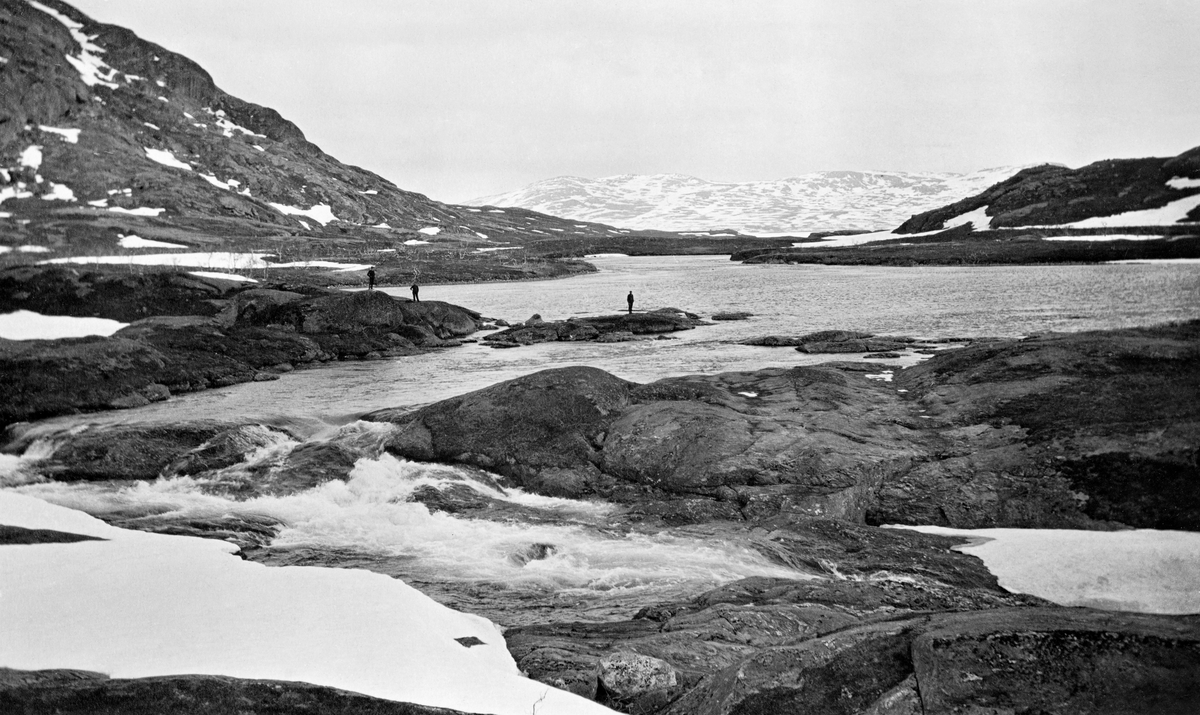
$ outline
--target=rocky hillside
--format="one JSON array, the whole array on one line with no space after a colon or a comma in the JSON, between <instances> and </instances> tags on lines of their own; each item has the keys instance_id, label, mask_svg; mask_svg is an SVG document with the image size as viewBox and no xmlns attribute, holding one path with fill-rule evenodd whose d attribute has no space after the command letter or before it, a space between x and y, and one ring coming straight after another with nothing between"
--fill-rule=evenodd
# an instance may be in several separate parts
<instances>
[{"instance_id":1,"label":"rocky hillside","mask_svg":"<svg viewBox=\"0 0 1200 715\"><path fill-rule=\"evenodd\" d=\"M970 197L912 217L895 230L899 235L941 230L968 218L976 230L1039 227L1089 229L1139 227L1186 227L1200 222L1200 146L1170 158L1117 159L1101 161L1076 169L1053 165L1046 165L1024 169L1012 177Z\"/></svg>"},{"instance_id":2,"label":"rocky hillside","mask_svg":"<svg viewBox=\"0 0 1200 715\"><path fill-rule=\"evenodd\" d=\"M274 110L226 94L198 64L117 26L96 22L60 0L0 0L0 253L31 244L40 252L111 252L121 234L167 239L199 248L229 242L245 249L249 239L264 237L357 237L383 241L419 240L433 243L456 240L482 247L526 238L573 236L582 238L620 234L616 229L514 209L484 209L447 205L399 188L372 172L339 162L306 139L301 130Z\"/></svg>"},{"instance_id":3,"label":"rocky hillside","mask_svg":"<svg viewBox=\"0 0 1200 715\"><path fill-rule=\"evenodd\" d=\"M893 227L915 213L925 211L973 194L1013 175L1020 167L1001 167L964 174L946 173L823 171L779 180L737 183L713 182L680 174L622 175L596 179L561 177L540 181L513 192L476 199L467 203L483 206L518 207L586 221L597 221L627 228L715 232L732 229L748 234L787 233L850 229L875 230Z\"/></svg>"}]
</instances>

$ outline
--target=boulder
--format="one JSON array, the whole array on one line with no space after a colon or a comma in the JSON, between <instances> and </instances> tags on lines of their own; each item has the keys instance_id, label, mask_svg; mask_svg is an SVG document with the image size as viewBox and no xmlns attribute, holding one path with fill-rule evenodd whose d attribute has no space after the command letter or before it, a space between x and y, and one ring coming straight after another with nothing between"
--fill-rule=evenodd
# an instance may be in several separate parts
<instances>
[{"instance_id":1,"label":"boulder","mask_svg":"<svg viewBox=\"0 0 1200 715\"><path fill-rule=\"evenodd\" d=\"M187 453L198 448L230 429L228 425L212 422L194 422L165 425L97 425L81 431L59 436L63 441L39 469L58 481L125 479L153 480L157 478Z\"/></svg>"}]
</instances>

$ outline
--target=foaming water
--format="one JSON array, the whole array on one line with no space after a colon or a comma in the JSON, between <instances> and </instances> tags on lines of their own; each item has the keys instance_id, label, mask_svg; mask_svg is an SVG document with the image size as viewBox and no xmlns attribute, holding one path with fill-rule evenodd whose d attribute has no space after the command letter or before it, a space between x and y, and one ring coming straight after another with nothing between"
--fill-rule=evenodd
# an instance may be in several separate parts
<instances>
[{"instance_id":1,"label":"foaming water","mask_svg":"<svg viewBox=\"0 0 1200 715\"><path fill-rule=\"evenodd\" d=\"M356 554L354 564L427 584L478 584L490 593L593 601L614 598L631 602L690 593L747 576L807 577L773 562L747 545L660 534L641 534L611 527L608 520L616 507L608 504L546 497L496 486L458 468L408 462L387 454L359 461L346 481L335 480L293 495L237 500L211 490L211 480L185 477L122 485L42 483L19 487L20 492L136 528L140 518L157 524L237 518L280 522L284 526L268 546L273 552L301 552L319 563L323 554L338 562L348 553ZM464 485L490 500L535 512L535 518L503 520L466 518L431 510L410 498L423 487L438 489Z\"/></svg>"}]
</instances>

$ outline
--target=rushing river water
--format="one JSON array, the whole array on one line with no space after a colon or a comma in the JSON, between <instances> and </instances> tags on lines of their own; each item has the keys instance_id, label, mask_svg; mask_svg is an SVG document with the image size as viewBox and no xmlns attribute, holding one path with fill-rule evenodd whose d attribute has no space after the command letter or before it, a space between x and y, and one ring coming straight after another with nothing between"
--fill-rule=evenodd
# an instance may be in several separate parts
<instances>
[{"instance_id":1,"label":"rushing river water","mask_svg":"<svg viewBox=\"0 0 1200 715\"><path fill-rule=\"evenodd\" d=\"M717 312L749 311L749 320L722 322L675 335L675 339L608 344L566 343L497 350L480 343L394 360L344 363L290 373L277 380L187 395L135 410L55 419L34 427L46 435L91 424L180 422L200 418L283 425L302 440L372 440L383 426L354 421L356 416L377 408L421 405L548 367L588 364L638 382L674 375L785 366L860 357L805 355L791 349L742 346L744 338L840 328L927 338L998 336L1134 326L1200 317L1200 264L957 268L911 268L739 265L722 258L594 258L600 273L556 281L424 287L422 297L467 306L488 316L518 322L536 313L548 320L621 311L627 291L635 292L638 311L673 306L708 317ZM756 552L748 541L712 539L699 531L660 535L609 527L609 506L552 499L482 485L455 468L408 463L385 455L360 461L347 482L335 481L300 494L239 501L220 490L214 480L182 478L145 483L64 484L30 482L19 488L26 493L124 523L266 518L287 524L270 545L275 562L366 567L403 578L451 606L485 613L501 623L543 620L554 610L570 617L626 617L638 606L749 575L800 575ZM406 500L418 487L465 484L511 509L510 518L485 521L458 518ZM37 445L25 459L2 458L0 472L12 482L36 480L38 450L48 450L50 440ZM299 442L283 437L231 470L246 472L281 459ZM545 558L526 558L549 544Z\"/></svg>"}]
</instances>

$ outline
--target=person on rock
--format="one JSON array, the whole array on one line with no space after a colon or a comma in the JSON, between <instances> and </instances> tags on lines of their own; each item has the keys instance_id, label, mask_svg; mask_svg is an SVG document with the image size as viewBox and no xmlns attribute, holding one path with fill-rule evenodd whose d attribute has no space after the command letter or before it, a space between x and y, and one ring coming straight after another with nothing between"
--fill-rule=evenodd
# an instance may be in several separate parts
<instances>
[{"instance_id":1,"label":"person on rock","mask_svg":"<svg viewBox=\"0 0 1200 715\"><path fill-rule=\"evenodd\" d=\"M635 301L634 295L632 291L630 291L627 297L628 311L631 315L633 311L634 300Z\"/></svg>"},{"instance_id":2,"label":"person on rock","mask_svg":"<svg viewBox=\"0 0 1200 715\"><path fill-rule=\"evenodd\" d=\"M415 302L420 302L419 295L419 284L415 283L411 286L412 300Z\"/></svg>"},{"instance_id":3,"label":"person on rock","mask_svg":"<svg viewBox=\"0 0 1200 715\"><path fill-rule=\"evenodd\" d=\"M375 285L376 279L376 273L373 267L368 270L367 274L368 282L368 289L373 290Z\"/></svg>"}]
</instances>

